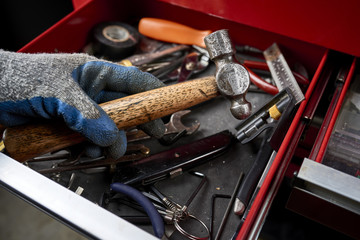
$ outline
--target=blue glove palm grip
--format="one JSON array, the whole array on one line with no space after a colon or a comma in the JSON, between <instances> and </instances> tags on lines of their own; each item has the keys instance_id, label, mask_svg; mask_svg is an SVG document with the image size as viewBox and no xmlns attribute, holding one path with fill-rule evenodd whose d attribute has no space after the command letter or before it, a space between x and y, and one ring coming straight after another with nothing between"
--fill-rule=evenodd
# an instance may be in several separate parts
<instances>
[{"instance_id":1,"label":"blue glove palm grip","mask_svg":"<svg viewBox=\"0 0 360 240\"><path fill-rule=\"evenodd\" d=\"M17 72L16 79L13 83L14 93L9 89L9 97L0 102L0 124L7 126L13 126L20 125L39 118L52 119L63 119L69 128L80 133L96 145L107 148L108 153L115 158L122 156L125 152L127 143L125 133L118 130L115 124L97 104L123 97L127 95L141 92L163 86L163 83L150 74L142 72L134 67L125 67L105 61L95 61L82 55L34 55L37 61L26 55L18 58L20 69L28 67L27 72L34 73L30 79L27 75L22 75L24 71ZM154 128L154 136L162 135L164 128ZM72 87L71 81L80 85L79 89ZM47 65L54 67L51 72L47 72ZM32 87L37 92L23 91ZM86 107L93 105L92 110L86 112ZM95 109L99 110L97 114L90 113ZM44 70L44 75L38 72ZM83 90L86 94L78 92ZM66 72L71 68L72 72ZM59 80L58 84L54 79ZM64 61L67 57L69 61ZM26 95L18 94L22 92ZM82 97L86 95L90 98ZM39 69L34 71L31 69Z\"/></svg>"},{"instance_id":2,"label":"blue glove palm grip","mask_svg":"<svg viewBox=\"0 0 360 240\"><path fill-rule=\"evenodd\" d=\"M97 107L100 113L100 117L96 119L90 119L84 118L80 112L76 108L65 103L56 98L50 97L51 98L35 97L28 100L0 102L0 123L7 126L14 126L28 123L30 119L39 118L51 119L56 118L62 118L70 129L79 132L96 144L100 146L108 146L114 142L119 136L118 130L115 124L100 107ZM121 152L126 152L126 143L124 148ZM125 135L124 137L125 144L126 142Z\"/></svg>"}]
</instances>

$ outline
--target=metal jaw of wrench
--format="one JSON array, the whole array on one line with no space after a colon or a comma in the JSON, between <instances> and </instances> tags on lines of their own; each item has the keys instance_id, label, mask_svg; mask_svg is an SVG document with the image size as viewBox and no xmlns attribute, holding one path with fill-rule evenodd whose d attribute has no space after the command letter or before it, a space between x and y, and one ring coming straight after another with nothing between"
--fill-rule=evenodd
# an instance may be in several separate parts
<instances>
[{"instance_id":1,"label":"metal jaw of wrench","mask_svg":"<svg viewBox=\"0 0 360 240\"><path fill-rule=\"evenodd\" d=\"M230 109L233 116L238 119L245 119L251 114L251 104L246 100L245 96L250 84L250 77L248 72L243 66L233 61L234 50L227 30L219 30L208 35L204 39L206 47L209 53L210 59L214 61L216 65L216 73L215 77L218 89L220 93L230 99L232 104Z\"/></svg>"},{"instance_id":2,"label":"metal jaw of wrench","mask_svg":"<svg viewBox=\"0 0 360 240\"><path fill-rule=\"evenodd\" d=\"M183 111L179 111L172 114L169 121L165 126L165 131L164 135L175 134L183 134L190 135L196 131L197 131L200 126L200 122L194 122L192 125L188 126L184 125L181 120L182 118L183 117L191 112L191 110L181 110ZM128 142L133 142L141 140L149 139L151 137L144 132L140 130L133 130L135 131L131 131L127 132L127 138Z\"/></svg>"},{"instance_id":3,"label":"metal jaw of wrench","mask_svg":"<svg viewBox=\"0 0 360 240\"><path fill-rule=\"evenodd\" d=\"M102 157L95 159L80 159L81 155L81 152L73 156L69 153L58 153L37 157L28 162L51 161L59 161L50 168L36 169L39 173L48 174L57 173L67 171L81 170L93 168L103 168L105 166L112 166L122 162L129 162L143 159L149 155L150 151L147 147L142 144L137 144L133 142L151 138L145 132L135 129L137 131L131 131L127 132L127 136L129 144L126 155L117 159L113 159ZM196 121L189 126L184 125L181 120L183 116L189 114L192 110L183 110L172 114L169 121L165 126L165 135L174 134L176 136L170 139L175 140L186 134L189 135L197 131L200 126L200 123Z\"/></svg>"}]
</instances>

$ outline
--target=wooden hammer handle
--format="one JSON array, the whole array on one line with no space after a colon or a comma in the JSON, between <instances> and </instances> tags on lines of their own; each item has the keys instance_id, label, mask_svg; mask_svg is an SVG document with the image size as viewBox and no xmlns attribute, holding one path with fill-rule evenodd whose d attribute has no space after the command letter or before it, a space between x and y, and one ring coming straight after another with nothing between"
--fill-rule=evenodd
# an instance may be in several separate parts
<instances>
[{"instance_id":1,"label":"wooden hammer handle","mask_svg":"<svg viewBox=\"0 0 360 240\"><path fill-rule=\"evenodd\" d=\"M108 102L100 105L115 123L119 129L122 129L137 125L159 118L169 115L177 111L185 109L215 97L218 95L216 83L214 77L205 77L202 78L168 86L133 95ZM79 143L86 139L78 133L71 130L62 122L53 122L24 125L16 127L6 128L3 139L7 153L13 158L21 162L46 153L59 150Z\"/></svg>"}]
</instances>

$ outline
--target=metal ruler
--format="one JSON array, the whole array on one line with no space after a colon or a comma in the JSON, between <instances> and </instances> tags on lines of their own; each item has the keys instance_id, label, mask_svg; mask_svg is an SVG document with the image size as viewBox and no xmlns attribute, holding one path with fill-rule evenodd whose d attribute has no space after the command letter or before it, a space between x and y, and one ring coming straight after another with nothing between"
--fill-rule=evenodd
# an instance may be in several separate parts
<instances>
[{"instance_id":1,"label":"metal ruler","mask_svg":"<svg viewBox=\"0 0 360 240\"><path fill-rule=\"evenodd\" d=\"M304 100L305 98L292 72L280 50L277 44L275 43L267 49L263 53L269 68L272 76L279 91L283 90L284 88L288 87L293 95L297 104Z\"/></svg>"}]
</instances>

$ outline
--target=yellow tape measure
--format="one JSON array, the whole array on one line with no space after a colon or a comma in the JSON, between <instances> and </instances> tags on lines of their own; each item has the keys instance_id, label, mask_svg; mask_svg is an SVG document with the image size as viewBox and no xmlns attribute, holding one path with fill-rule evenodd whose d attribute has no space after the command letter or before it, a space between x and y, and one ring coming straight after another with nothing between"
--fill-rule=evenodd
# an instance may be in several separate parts
<instances>
[{"instance_id":1,"label":"yellow tape measure","mask_svg":"<svg viewBox=\"0 0 360 240\"><path fill-rule=\"evenodd\" d=\"M0 152L4 152L5 150L5 145L3 140L1 140L0 143Z\"/></svg>"}]
</instances>

